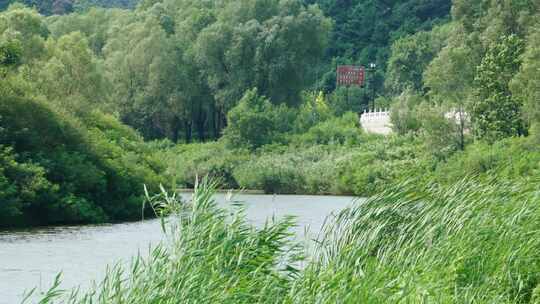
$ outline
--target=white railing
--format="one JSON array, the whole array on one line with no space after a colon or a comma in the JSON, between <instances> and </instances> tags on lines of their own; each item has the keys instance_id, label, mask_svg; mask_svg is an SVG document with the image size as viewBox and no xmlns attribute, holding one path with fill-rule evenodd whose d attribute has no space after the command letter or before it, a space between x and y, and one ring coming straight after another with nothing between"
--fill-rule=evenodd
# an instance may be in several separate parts
<instances>
[{"instance_id":1,"label":"white railing","mask_svg":"<svg viewBox=\"0 0 540 304\"><path fill-rule=\"evenodd\" d=\"M387 135L392 132L390 120L390 112L386 109L378 109L371 111L365 111L360 117L360 123L363 128L366 132L378 134Z\"/></svg>"},{"instance_id":2,"label":"white railing","mask_svg":"<svg viewBox=\"0 0 540 304\"><path fill-rule=\"evenodd\" d=\"M382 117L390 117L390 111L386 109L382 110L383 109L378 109L376 110L371 111L366 111L365 109L364 113L361 116L361 120L368 120L379 119Z\"/></svg>"}]
</instances>

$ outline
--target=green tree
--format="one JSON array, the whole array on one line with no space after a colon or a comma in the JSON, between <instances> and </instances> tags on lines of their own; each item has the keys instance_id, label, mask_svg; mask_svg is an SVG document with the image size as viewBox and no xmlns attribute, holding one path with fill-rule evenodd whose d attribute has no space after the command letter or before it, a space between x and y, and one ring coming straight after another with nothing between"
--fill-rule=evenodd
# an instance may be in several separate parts
<instances>
[{"instance_id":1,"label":"green tree","mask_svg":"<svg viewBox=\"0 0 540 304\"><path fill-rule=\"evenodd\" d=\"M394 132L401 135L411 132L416 132L422 127L416 109L424 100L422 96L409 89L400 94L393 103L390 114L390 118Z\"/></svg>"},{"instance_id":2,"label":"green tree","mask_svg":"<svg viewBox=\"0 0 540 304\"><path fill-rule=\"evenodd\" d=\"M465 131L463 130L462 121L467 118L459 117L464 113L456 112L456 108L450 108L445 105L436 105L424 103L415 109L418 113L418 120L421 125L421 132L425 149L432 155L440 159L445 159L458 149L463 150L465 145Z\"/></svg>"},{"instance_id":3,"label":"green tree","mask_svg":"<svg viewBox=\"0 0 540 304\"><path fill-rule=\"evenodd\" d=\"M0 78L5 78L8 70L20 64L22 60L22 49L20 41L16 40L0 40Z\"/></svg>"},{"instance_id":4,"label":"green tree","mask_svg":"<svg viewBox=\"0 0 540 304\"><path fill-rule=\"evenodd\" d=\"M307 85L306 70L317 63L321 59L327 43L327 39L331 26L330 20L324 17L321 11L315 7L303 7L299 1L272 1L258 0L254 2L243 1L238 4L229 3L217 17L218 21L202 30L197 39L196 48L198 61L218 103L225 112L232 107L247 89L256 87L274 103L284 102L290 105L299 104L299 92ZM229 18L225 16L242 16ZM263 10L264 5L269 6Z\"/></svg>"},{"instance_id":5,"label":"green tree","mask_svg":"<svg viewBox=\"0 0 540 304\"><path fill-rule=\"evenodd\" d=\"M521 62L521 55L523 52L523 41L515 35L511 35L503 37L488 50L477 70L476 80L477 84L476 99L473 103L471 109L471 117L474 127L474 131L477 137L492 141L511 136L523 135L525 131L521 113L521 102L517 97L513 96L509 86L510 82L520 68Z\"/></svg>"},{"instance_id":6,"label":"green tree","mask_svg":"<svg viewBox=\"0 0 540 304\"><path fill-rule=\"evenodd\" d=\"M118 31L109 41L104 49L106 70L114 87L113 98L123 121L136 128L147 138L166 137L169 133L171 123L178 112L182 110L178 105L177 100L183 97L177 92L178 80L183 74L177 70L176 55L172 43L156 18L150 16L142 21L129 23L123 29Z\"/></svg>"},{"instance_id":7,"label":"green tree","mask_svg":"<svg viewBox=\"0 0 540 304\"><path fill-rule=\"evenodd\" d=\"M465 145L465 133L470 127L470 120L466 113L474 91L474 79L476 71L475 68L480 60L476 51L471 47L472 43L465 33L462 26L458 22L451 25L452 31L447 41L447 45L439 52L437 56L429 65L424 72L424 89L433 103L439 105L446 107L450 112L455 113L459 129L460 136L460 141L459 145L460 149L464 149Z\"/></svg>"},{"instance_id":8,"label":"green tree","mask_svg":"<svg viewBox=\"0 0 540 304\"><path fill-rule=\"evenodd\" d=\"M46 44L46 48L47 52L46 59L39 63L35 72L30 78L35 84L38 91L45 96L48 100L56 103L63 109L88 112L88 106L100 106L107 103L108 94L108 90L103 72L100 68L96 59L89 47L86 38L79 32L74 32L57 39L49 39Z\"/></svg>"},{"instance_id":9,"label":"green tree","mask_svg":"<svg viewBox=\"0 0 540 304\"><path fill-rule=\"evenodd\" d=\"M67 15L52 16L47 18L47 26L50 32L51 36L57 39L73 32L79 32L83 34L88 41L89 46L98 57L101 57L103 49L110 37L114 32L113 28L118 28L123 26L123 22L127 19L126 17L132 14L132 12L112 9L93 8L83 13L74 13Z\"/></svg>"},{"instance_id":10,"label":"green tree","mask_svg":"<svg viewBox=\"0 0 540 304\"><path fill-rule=\"evenodd\" d=\"M283 111L284 106L276 106L271 103L269 99L259 94L257 89L253 89L247 91L238 104L227 115L228 126L224 131L224 138L228 145L234 148L241 147L247 147L251 149L255 149L267 144L274 143L280 133L288 131L280 128L281 125L290 126L286 121Z\"/></svg>"},{"instance_id":11,"label":"green tree","mask_svg":"<svg viewBox=\"0 0 540 304\"><path fill-rule=\"evenodd\" d=\"M540 143L540 31L537 25L535 29L528 38L527 46L523 58L523 63L519 72L512 81L511 85L512 93L523 102L523 113L527 124L531 126L531 133L537 143Z\"/></svg>"},{"instance_id":12,"label":"green tree","mask_svg":"<svg viewBox=\"0 0 540 304\"><path fill-rule=\"evenodd\" d=\"M5 11L0 13L0 41L18 41L22 53L20 57L22 61L21 63L28 64L35 60L39 59L45 52L45 39L48 37L49 33L43 18L37 11L25 7L20 4L13 4Z\"/></svg>"},{"instance_id":13,"label":"green tree","mask_svg":"<svg viewBox=\"0 0 540 304\"><path fill-rule=\"evenodd\" d=\"M430 63L445 45L448 36L449 26L435 27L431 32L419 32L413 35L404 37L398 40L392 44L392 53L388 61L388 65L385 84L387 91L392 94L398 94L408 88L421 92L423 88L423 75L424 71Z\"/></svg>"}]
</instances>

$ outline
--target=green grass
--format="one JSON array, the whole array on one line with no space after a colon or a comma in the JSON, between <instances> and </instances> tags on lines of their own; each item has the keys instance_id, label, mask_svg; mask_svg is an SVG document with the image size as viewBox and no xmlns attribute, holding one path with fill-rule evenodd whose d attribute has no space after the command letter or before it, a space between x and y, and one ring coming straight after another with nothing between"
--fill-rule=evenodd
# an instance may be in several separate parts
<instances>
[{"instance_id":1,"label":"green grass","mask_svg":"<svg viewBox=\"0 0 540 304\"><path fill-rule=\"evenodd\" d=\"M291 242L289 230L294 223L290 218L256 229L247 224L241 208L232 213L218 208L213 198L215 184L206 182L197 187L192 201L182 204L175 195L163 193L150 199L159 214L172 214L164 219L164 227L171 241L155 248L147 259L135 258L131 269L113 268L100 286L86 294L54 296L41 303L303 303L540 303L540 179L531 178L526 182L498 180L494 176L491 180L465 179L448 186L410 181L396 184L382 192L345 210L326 226L309 258L304 256L304 249ZM299 269L294 266L303 261L305 267Z\"/></svg>"}]
</instances>

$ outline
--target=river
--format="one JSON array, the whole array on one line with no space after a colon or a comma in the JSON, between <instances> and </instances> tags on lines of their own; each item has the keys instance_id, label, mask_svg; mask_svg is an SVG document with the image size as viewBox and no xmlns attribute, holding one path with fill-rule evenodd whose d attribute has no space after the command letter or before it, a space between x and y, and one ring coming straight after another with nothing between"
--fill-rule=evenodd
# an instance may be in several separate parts
<instances>
[{"instance_id":1,"label":"river","mask_svg":"<svg viewBox=\"0 0 540 304\"><path fill-rule=\"evenodd\" d=\"M118 263L127 264L132 256L139 252L143 255L148 252L149 247L163 240L159 220L147 220L138 222L117 224L51 227L12 231L0 231L0 304L20 303L24 291L35 287L42 291L48 289L57 274L62 271L62 288L71 288L79 285L82 289L88 288L93 281L98 281L102 278L107 266ZM353 201L353 197L281 195L236 195L234 199L245 202L248 221L259 228L270 217L282 218L286 214L296 216L298 226L293 229L298 239L310 239L315 237L329 215L343 209ZM227 206L226 195L217 193L216 199L221 206Z\"/></svg>"}]
</instances>

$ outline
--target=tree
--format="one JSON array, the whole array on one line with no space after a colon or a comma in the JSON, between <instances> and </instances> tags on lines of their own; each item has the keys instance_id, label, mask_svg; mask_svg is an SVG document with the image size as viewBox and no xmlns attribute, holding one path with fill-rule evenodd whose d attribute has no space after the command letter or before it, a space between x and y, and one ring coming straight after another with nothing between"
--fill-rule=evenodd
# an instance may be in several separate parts
<instances>
[{"instance_id":1,"label":"tree","mask_svg":"<svg viewBox=\"0 0 540 304\"><path fill-rule=\"evenodd\" d=\"M501 38L499 42L490 47L477 69L476 82L478 87L475 95L476 99L473 103L471 109L471 117L474 127L474 131L477 137L492 141L498 140L507 137L521 135L525 134L525 129L521 114L521 101L512 95L509 86L511 80L519 70L521 63L521 55L523 52L523 41L515 35L509 35Z\"/></svg>"},{"instance_id":2,"label":"tree","mask_svg":"<svg viewBox=\"0 0 540 304\"><path fill-rule=\"evenodd\" d=\"M28 64L35 60L37 60L44 54L45 50L44 41L48 37L49 33L43 17L34 10L25 7L20 4L14 4L9 7L7 11L0 13L0 40L13 42L16 41L20 45L21 55L20 54L21 63Z\"/></svg>"},{"instance_id":3,"label":"tree","mask_svg":"<svg viewBox=\"0 0 540 304\"><path fill-rule=\"evenodd\" d=\"M452 31L450 36L447 41L447 45L439 52L437 56L429 65L424 72L424 89L427 93L429 97L435 104L444 106L451 112L456 114L460 141L459 147L462 151L465 146L465 134L467 129L470 129L470 121L466 114L474 87L475 68L480 60L475 49L471 48L471 43L460 24L456 23L451 25Z\"/></svg>"},{"instance_id":4,"label":"tree","mask_svg":"<svg viewBox=\"0 0 540 304\"><path fill-rule=\"evenodd\" d=\"M530 133L533 135L535 142L540 143L540 31L536 25L535 29L528 38L527 46L523 58L523 63L519 72L512 81L511 86L512 94L522 102L524 107L523 112L526 123L530 126Z\"/></svg>"},{"instance_id":5,"label":"tree","mask_svg":"<svg viewBox=\"0 0 540 304\"><path fill-rule=\"evenodd\" d=\"M378 63L378 76L382 80L376 82L376 90L380 92L383 88L386 68L391 53L390 46L399 39L416 33L420 31L429 31L433 26L445 22L449 16L452 0L435 0L431 1L419 0L386 1L374 0L339 1L333 0L304 0L304 2L318 4L326 15L332 18L335 24L330 37L329 47L326 53L326 62L330 62L335 58L355 64L366 65L372 62ZM327 64L325 68L331 75L335 70L335 64Z\"/></svg>"},{"instance_id":6,"label":"tree","mask_svg":"<svg viewBox=\"0 0 540 304\"><path fill-rule=\"evenodd\" d=\"M419 95L410 89L403 92L397 97L392 106L390 116L393 130L398 134L403 135L412 132L416 132L420 129L421 125L415 108L421 104L425 100Z\"/></svg>"},{"instance_id":7,"label":"tree","mask_svg":"<svg viewBox=\"0 0 540 304\"><path fill-rule=\"evenodd\" d=\"M392 54L389 59L385 84L387 91L392 94L399 94L407 88L411 88L420 92L423 88L423 72L429 64L445 45L448 36L449 26L435 27L431 32L422 31L410 36L403 37L392 44Z\"/></svg>"},{"instance_id":8,"label":"tree","mask_svg":"<svg viewBox=\"0 0 540 304\"><path fill-rule=\"evenodd\" d=\"M436 105L424 103L416 108L418 120L421 125L421 131L425 148L433 155L438 158L443 159L449 156L454 152L459 149L463 150L465 140L462 122L467 118L461 117L464 113L456 112L454 108L449 108L445 105Z\"/></svg>"},{"instance_id":9,"label":"tree","mask_svg":"<svg viewBox=\"0 0 540 304\"><path fill-rule=\"evenodd\" d=\"M147 138L160 138L168 136L171 131L171 124L175 119L176 115L185 108L180 106L182 96L179 92L178 87L179 80L184 74L178 70L175 50L170 39L155 17L150 16L142 21L129 23L112 37L104 48L106 70L114 86L114 99L123 121L136 128Z\"/></svg>"},{"instance_id":10,"label":"tree","mask_svg":"<svg viewBox=\"0 0 540 304\"><path fill-rule=\"evenodd\" d=\"M127 19L126 16L131 15L132 12L112 9L93 8L83 13L74 13L67 15L47 17L47 23L51 36L57 39L73 32L79 32L84 35L88 42L89 46L97 57L101 57L103 49L110 37L114 33L114 29L123 26L123 22Z\"/></svg>"},{"instance_id":11,"label":"tree","mask_svg":"<svg viewBox=\"0 0 540 304\"><path fill-rule=\"evenodd\" d=\"M8 68L14 67L20 64L22 60L22 49L20 41L16 40L0 40L0 77L5 77Z\"/></svg>"},{"instance_id":12,"label":"tree","mask_svg":"<svg viewBox=\"0 0 540 304\"><path fill-rule=\"evenodd\" d=\"M227 115L228 126L224 131L224 138L229 145L233 147L246 147L254 149L273 142L276 129L276 126L273 113L274 107L266 97L259 95L257 89L253 89L246 92L238 104Z\"/></svg>"},{"instance_id":13,"label":"tree","mask_svg":"<svg viewBox=\"0 0 540 304\"><path fill-rule=\"evenodd\" d=\"M218 21L203 29L197 39L196 45L197 59L219 105L225 112L232 107L247 89L256 87L274 103L285 103L292 105L299 103L299 93L307 84L305 72L308 68L318 63L323 54L331 26L330 20L322 15L321 11L315 7L302 7L299 1L272 1L258 0L254 2L243 1L238 4L228 4L218 16ZM263 10L250 8L252 6L263 7L262 2L270 7ZM242 16L228 18L221 16Z\"/></svg>"},{"instance_id":14,"label":"tree","mask_svg":"<svg viewBox=\"0 0 540 304\"><path fill-rule=\"evenodd\" d=\"M80 111L85 107L107 104L108 91L102 71L98 65L97 61L89 47L88 42L80 32L75 32L61 37L57 40L53 39L49 39L46 44L47 58L39 63L35 73L29 77L36 85L37 90L42 94L46 96L49 101L55 102L63 109L76 110ZM84 111L88 111L87 107Z\"/></svg>"}]
</instances>

